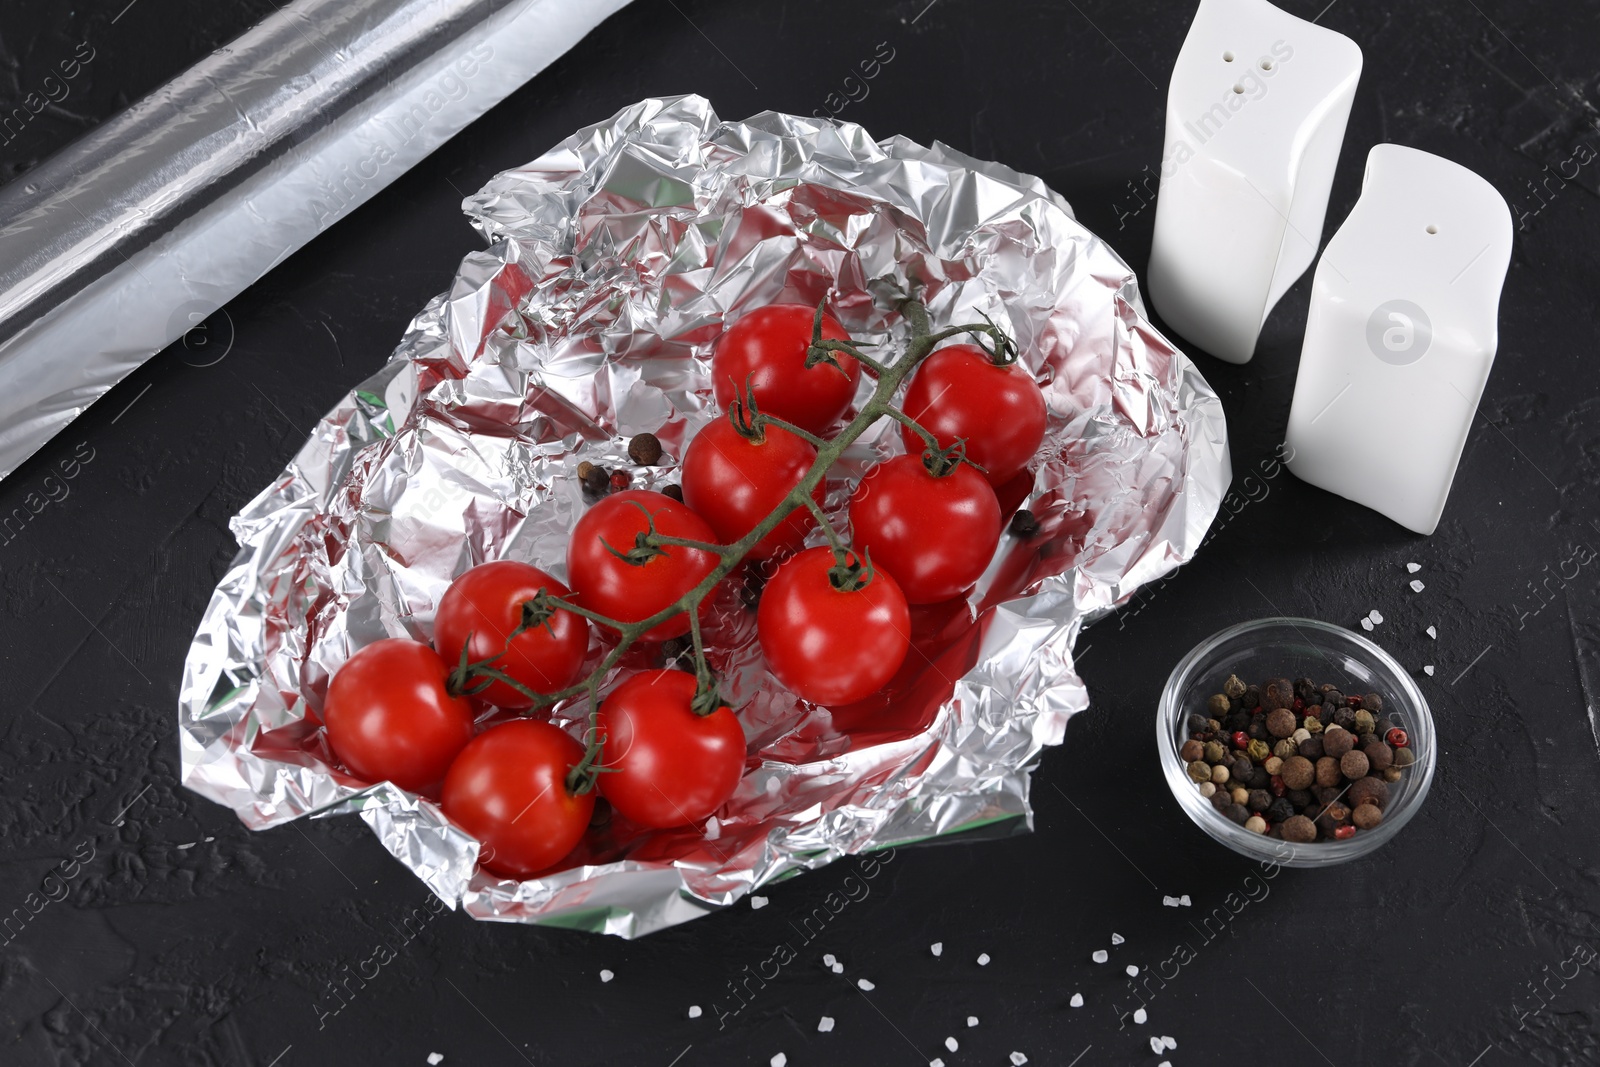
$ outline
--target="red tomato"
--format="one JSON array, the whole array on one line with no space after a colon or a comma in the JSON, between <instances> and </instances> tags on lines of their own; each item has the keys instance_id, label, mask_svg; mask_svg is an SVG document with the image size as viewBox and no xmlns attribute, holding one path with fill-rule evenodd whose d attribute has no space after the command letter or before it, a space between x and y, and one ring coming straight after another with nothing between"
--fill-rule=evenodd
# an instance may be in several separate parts
<instances>
[{"instance_id":1,"label":"red tomato","mask_svg":"<svg viewBox=\"0 0 1600 1067\"><path fill-rule=\"evenodd\" d=\"M646 827L665 828L700 822L718 809L734 792L744 771L745 739L738 720L726 706L702 717L691 708L697 685L694 675L677 670L651 670L628 679L604 699L598 716L604 740L602 766L608 769L599 776L599 789L618 811L632 821Z\"/></svg>"},{"instance_id":2,"label":"red tomato","mask_svg":"<svg viewBox=\"0 0 1600 1067\"><path fill-rule=\"evenodd\" d=\"M555 726L538 720L517 719L491 727L469 744L450 767L442 790L442 803L446 816L481 843L480 864L503 877L525 879L547 868L568 854L583 836L594 810L595 792L572 795L565 782L568 771L584 757L583 746Z\"/></svg>"},{"instance_id":3,"label":"red tomato","mask_svg":"<svg viewBox=\"0 0 1600 1067\"><path fill-rule=\"evenodd\" d=\"M919 455L900 455L870 467L851 499L849 511L854 543L878 567L892 575L910 604L934 603L957 596L977 582L994 553L1001 531L1001 516L995 493L983 476L963 462L942 477L933 476Z\"/></svg>"},{"instance_id":4,"label":"red tomato","mask_svg":"<svg viewBox=\"0 0 1600 1067\"><path fill-rule=\"evenodd\" d=\"M860 363L846 354L833 353L839 367L821 362L807 369L805 359L812 337L815 308L797 304L774 304L750 312L725 331L716 345L711 370L716 399L725 412L744 390L748 379L759 409L819 435L829 429L851 405L861 373ZM847 341L852 338L832 315L823 314L822 338Z\"/></svg>"},{"instance_id":5,"label":"red tomato","mask_svg":"<svg viewBox=\"0 0 1600 1067\"><path fill-rule=\"evenodd\" d=\"M435 650L426 644L400 637L375 641L356 652L335 674L329 685L322 715L330 747L349 771L368 782L390 781L406 790L419 791L439 781L458 752L473 738L474 718L469 700L451 694L446 687L449 668Z\"/></svg>"},{"instance_id":6,"label":"red tomato","mask_svg":"<svg viewBox=\"0 0 1600 1067\"><path fill-rule=\"evenodd\" d=\"M659 534L707 543L717 543L717 534L700 516L683 504L654 491L630 490L611 495L592 505L575 526L567 553L568 574L577 604L623 623L640 622L670 605L705 578L721 562L716 555L702 550L668 546L642 564L632 564L618 557L607 546L625 554L635 547L637 536L648 531L647 511ZM688 615L680 613L657 625L643 636L646 641L662 641L689 631Z\"/></svg>"},{"instance_id":7,"label":"red tomato","mask_svg":"<svg viewBox=\"0 0 1600 1067\"><path fill-rule=\"evenodd\" d=\"M555 598L568 595L568 588L542 570L524 563L504 559L475 566L456 578L441 599L435 618L434 646L451 669L457 666L470 637L469 659L476 662L498 655L491 666L538 693L551 693L567 687L576 679L586 655L589 631L586 619L559 609L542 623L527 629L508 642L508 637L522 622L523 604L542 590ZM486 703L505 708L520 709L532 706L533 699L497 679L476 695Z\"/></svg>"},{"instance_id":8,"label":"red tomato","mask_svg":"<svg viewBox=\"0 0 1600 1067\"><path fill-rule=\"evenodd\" d=\"M966 456L974 463L983 467L991 485L1000 486L1021 471L1039 450L1048 426L1048 413L1043 393L1028 370L1020 362L998 367L983 348L973 344L957 344L936 351L916 370L901 409L936 437L942 447L950 447L959 437L966 440ZM910 427L902 427L902 435L909 453L921 455L927 445Z\"/></svg>"},{"instance_id":9,"label":"red tomato","mask_svg":"<svg viewBox=\"0 0 1600 1067\"><path fill-rule=\"evenodd\" d=\"M785 562L764 590L758 611L758 635L769 669L789 689L805 700L824 705L845 705L861 700L882 688L899 669L909 649L910 617L905 595L886 570L875 570L868 585L848 591L837 588L829 576L835 562L831 548L816 546Z\"/></svg>"},{"instance_id":10,"label":"red tomato","mask_svg":"<svg viewBox=\"0 0 1600 1067\"><path fill-rule=\"evenodd\" d=\"M770 514L809 471L817 456L815 447L781 427L767 426L759 443L743 436L727 418L720 418L701 429L692 440L682 461L682 486L686 504L709 523L723 544L731 544L746 534ZM797 508L752 548L747 558L762 559L798 552L815 520L806 507ZM819 482L812 496L821 505L825 487Z\"/></svg>"}]
</instances>

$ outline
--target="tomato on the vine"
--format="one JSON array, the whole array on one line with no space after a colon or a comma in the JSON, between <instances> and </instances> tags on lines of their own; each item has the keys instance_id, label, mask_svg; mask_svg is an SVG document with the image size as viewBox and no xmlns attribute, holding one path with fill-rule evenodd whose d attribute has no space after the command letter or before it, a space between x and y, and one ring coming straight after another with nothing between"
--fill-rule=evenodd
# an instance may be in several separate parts
<instances>
[{"instance_id":1,"label":"tomato on the vine","mask_svg":"<svg viewBox=\"0 0 1600 1067\"><path fill-rule=\"evenodd\" d=\"M505 877L524 879L551 866L571 851L584 834L593 813L595 792L573 793L565 782L570 769L583 759L584 747L562 730L544 721L517 719L491 727L464 748L449 769L442 791L442 808L452 821L483 844L479 860L486 869Z\"/></svg>"},{"instance_id":2,"label":"tomato on the vine","mask_svg":"<svg viewBox=\"0 0 1600 1067\"><path fill-rule=\"evenodd\" d=\"M649 531L651 521L660 535L711 544L718 542L716 532L692 509L662 494L644 490L629 490L613 494L597 502L580 518L573 531L567 554L568 573L576 604L624 624L640 622L675 603L716 568L720 557L704 550L668 545L649 550L638 548L639 539ZM661 641L686 633L690 625L687 615L679 612L648 630L642 640ZM622 556L635 556L636 563Z\"/></svg>"},{"instance_id":3,"label":"tomato on the vine","mask_svg":"<svg viewBox=\"0 0 1600 1067\"><path fill-rule=\"evenodd\" d=\"M851 405L861 373L860 362L845 353L833 353L837 366L824 361L806 367L806 353L812 341L815 308L797 304L774 304L751 311L726 330L716 344L711 369L716 399L725 412L749 385L758 409L818 435L832 427ZM826 340L851 341L850 335L832 315L823 314L821 337Z\"/></svg>"},{"instance_id":4,"label":"tomato on the vine","mask_svg":"<svg viewBox=\"0 0 1600 1067\"><path fill-rule=\"evenodd\" d=\"M419 791L440 781L455 756L472 739L474 717L470 701L447 690L449 667L431 646L405 638L385 638L359 649L334 675L328 687L322 715L329 743L335 755L352 773L368 782L390 781L406 790Z\"/></svg>"},{"instance_id":5,"label":"tomato on the vine","mask_svg":"<svg viewBox=\"0 0 1600 1067\"><path fill-rule=\"evenodd\" d=\"M522 562L503 560L477 565L456 578L441 599L435 618L434 645L448 666L458 667L464 646L469 660L475 662L495 657L490 666L537 693L552 693L567 687L576 679L586 655L589 631L586 619L560 609L512 637L523 621L524 605L542 590L551 598L566 597L571 590L543 570ZM486 703L505 708L520 709L532 706L533 698L497 679L475 695Z\"/></svg>"},{"instance_id":6,"label":"tomato on the vine","mask_svg":"<svg viewBox=\"0 0 1600 1067\"><path fill-rule=\"evenodd\" d=\"M745 737L736 716L725 706L700 716L693 708L697 685L694 675L673 669L642 672L622 683L603 700L599 712L599 726L604 739L599 789L619 813L642 826L664 829L698 822L709 816L731 797L741 779L745 757Z\"/></svg>"},{"instance_id":7,"label":"tomato on the vine","mask_svg":"<svg viewBox=\"0 0 1600 1067\"><path fill-rule=\"evenodd\" d=\"M984 477L966 463L957 463L941 476L932 472L921 455L900 455L870 467L852 497L848 508L854 545L897 581L909 604L926 604L953 598L971 587L984 572L998 544L1002 519L995 493Z\"/></svg>"},{"instance_id":8,"label":"tomato on the vine","mask_svg":"<svg viewBox=\"0 0 1600 1067\"><path fill-rule=\"evenodd\" d=\"M987 351L975 344L955 344L932 353L916 371L905 396L903 410L936 438L941 447L950 447L958 439L965 439L967 458L984 469L991 485L1000 486L1019 473L1040 449L1048 426L1048 411L1042 390L1020 361L998 366ZM909 452L920 456L926 448L923 438L909 427L902 426L902 437Z\"/></svg>"},{"instance_id":9,"label":"tomato on the vine","mask_svg":"<svg viewBox=\"0 0 1600 1067\"><path fill-rule=\"evenodd\" d=\"M758 636L768 667L783 684L802 699L822 705L846 705L862 699L881 689L898 671L910 647L910 614L905 596L887 570L867 571L853 553L844 569L838 567L831 547L814 547L783 563L764 589L758 611Z\"/></svg>"},{"instance_id":10,"label":"tomato on the vine","mask_svg":"<svg viewBox=\"0 0 1600 1067\"><path fill-rule=\"evenodd\" d=\"M814 446L779 426L766 426L756 439L747 436L727 418L718 419L703 427L690 442L682 463L682 489L686 504L709 523L723 543L732 544L766 519L808 472L818 456ZM754 546L746 558L763 559L792 553L800 549L815 520L808 508L798 507ZM811 495L820 506L825 493L821 481Z\"/></svg>"}]
</instances>

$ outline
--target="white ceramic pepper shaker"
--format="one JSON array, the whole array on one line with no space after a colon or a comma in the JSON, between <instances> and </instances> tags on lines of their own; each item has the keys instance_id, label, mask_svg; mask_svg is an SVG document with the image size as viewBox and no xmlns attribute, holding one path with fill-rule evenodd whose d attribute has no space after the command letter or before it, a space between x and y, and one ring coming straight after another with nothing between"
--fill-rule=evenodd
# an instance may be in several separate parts
<instances>
[{"instance_id":1,"label":"white ceramic pepper shaker","mask_svg":"<svg viewBox=\"0 0 1600 1067\"><path fill-rule=\"evenodd\" d=\"M1287 432L1290 470L1300 478L1376 510L1415 532L1430 534L1436 528L1497 349L1498 304L1512 248L1512 217L1504 199L1486 180L1454 162L1412 148L1383 143L1370 151L1360 200L1326 247L1314 279L1309 315Z\"/></svg>"},{"instance_id":2,"label":"white ceramic pepper shaker","mask_svg":"<svg viewBox=\"0 0 1600 1067\"><path fill-rule=\"evenodd\" d=\"M1336 164L1362 64L1361 49L1349 38L1290 14L1262 0L1202 0L1173 70L1168 94L1164 150L1147 289L1153 305L1165 322L1190 342L1231 363L1248 362L1269 310L1315 259Z\"/></svg>"}]
</instances>

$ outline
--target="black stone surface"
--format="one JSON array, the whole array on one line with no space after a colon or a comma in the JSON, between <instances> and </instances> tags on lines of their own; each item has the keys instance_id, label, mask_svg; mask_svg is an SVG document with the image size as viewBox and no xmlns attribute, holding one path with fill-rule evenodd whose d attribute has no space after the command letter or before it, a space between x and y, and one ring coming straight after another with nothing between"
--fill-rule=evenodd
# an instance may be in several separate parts
<instances>
[{"instance_id":1,"label":"black stone surface","mask_svg":"<svg viewBox=\"0 0 1600 1067\"><path fill-rule=\"evenodd\" d=\"M771 888L763 911L748 906L636 941L483 923L428 909L429 894L351 817L250 833L227 811L179 787L174 707L180 667L201 609L234 549L227 519L283 466L323 410L385 359L407 322L478 242L457 210L462 193L642 96L697 91L730 118L769 108L811 113L882 45L895 57L840 114L877 134L935 139L1044 177L1143 274L1154 215L1128 184L1160 160L1166 79L1193 10L1188 2L893 0L881 4L639 0L517 94L117 388L0 488L0 516L45 501L0 541L0 842L0 1062L8 1064L419 1064L434 1050L449 1064L765 1064L781 1050L791 1064L1006 1064L1013 1050L1037 1064L1559 1064L1600 1062L1600 804L1597 742L1600 404L1596 190L1600 148L1596 5L1495 0L1284 0L1361 43L1366 60L1329 213L1329 233L1356 199L1367 146L1386 139L1450 156L1500 188L1520 222L1501 310L1501 348L1440 530L1427 539L1261 465L1284 435L1310 276L1282 300L1250 365L1197 358L1226 403L1241 508L1188 568L1084 635L1080 661L1094 701L1034 776L1035 832L998 841L902 849L876 867L850 860ZM1427 809L1382 853L1342 868L1252 880L1253 867L1205 838L1178 810L1159 773L1150 727L1159 686L1183 651L1226 624L1273 613L1306 614L1353 626L1374 607L1386 617L1374 636L1417 674L1442 732L1442 758ZM95 0L72 7L8 0L0 14L0 103L7 112L85 39L96 51L69 98L0 149L0 176L11 176L258 19L273 3ZM729 992L787 942L799 956L741 1003ZM809 945L796 929L826 898L856 886L857 895ZM1153 973L1140 1026L1125 966ZM1423 593L1408 590L1407 561L1422 564ZM1176 1051L1154 1055L1151 1035L1175 1037ZM846 963L843 978L821 966L824 951Z\"/></svg>"}]
</instances>

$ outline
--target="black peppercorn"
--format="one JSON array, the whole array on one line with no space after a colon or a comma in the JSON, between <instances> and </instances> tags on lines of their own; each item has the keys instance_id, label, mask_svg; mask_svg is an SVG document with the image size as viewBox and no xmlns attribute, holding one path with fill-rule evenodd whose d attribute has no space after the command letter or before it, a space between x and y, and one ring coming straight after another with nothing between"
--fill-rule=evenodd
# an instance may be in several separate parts
<instances>
[{"instance_id":1,"label":"black peppercorn","mask_svg":"<svg viewBox=\"0 0 1600 1067\"><path fill-rule=\"evenodd\" d=\"M1356 712L1347 706L1342 706L1335 709L1333 723L1347 730L1353 730L1356 723Z\"/></svg>"},{"instance_id":2,"label":"black peppercorn","mask_svg":"<svg viewBox=\"0 0 1600 1067\"><path fill-rule=\"evenodd\" d=\"M1261 695L1258 687L1250 684L1240 698L1240 702L1245 709L1252 709L1258 707L1260 704Z\"/></svg>"},{"instance_id":3,"label":"black peppercorn","mask_svg":"<svg viewBox=\"0 0 1600 1067\"><path fill-rule=\"evenodd\" d=\"M1295 697L1309 704L1312 694L1316 691L1311 679L1302 677L1293 681L1293 688Z\"/></svg>"},{"instance_id":4,"label":"black peppercorn","mask_svg":"<svg viewBox=\"0 0 1600 1067\"><path fill-rule=\"evenodd\" d=\"M1256 769L1255 765L1247 755L1242 754L1235 757L1230 764L1230 770L1231 778L1243 783L1247 781L1252 772Z\"/></svg>"},{"instance_id":5,"label":"black peppercorn","mask_svg":"<svg viewBox=\"0 0 1600 1067\"><path fill-rule=\"evenodd\" d=\"M679 485L674 483L665 486L659 491L664 495L678 502L683 502L683 492Z\"/></svg>"},{"instance_id":6,"label":"black peppercorn","mask_svg":"<svg viewBox=\"0 0 1600 1067\"><path fill-rule=\"evenodd\" d=\"M1250 789L1246 807L1253 813L1261 813L1266 811L1271 805L1274 799L1269 791L1262 789Z\"/></svg>"},{"instance_id":7,"label":"black peppercorn","mask_svg":"<svg viewBox=\"0 0 1600 1067\"><path fill-rule=\"evenodd\" d=\"M1014 513L1010 522L1010 534L1024 540L1030 538L1040 531L1040 524L1036 516L1030 510L1022 509Z\"/></svg>"},{"instance_id":8,"label":"black peppercorn","mask_svg":"<svg viewBox=\"0 0 1600 1067\"><path fill-rule=\"evenodd\" d=\"M1366 710L1370 710L1375 716L1381 714L1383 707L1383 701L1380 695L1373 693L1368 693L1363 698L1362 705Z\"/></svg>"},{"instance_id":9,"label":"black peppercorn","mask_svg":"<svg viewBox=\"0 0 1600 1067\"><path fill-rule=\"evenodd\" d=\"M1260 766L1255 766L1248 777L1248 785L1253 789L1266 789L1270 787L1272 775Z\"/></svg>"},{"instance_id":10,"label":"black peppercorn","mask_svg":"<svg viewBox=\"0 0 1600 1067\"><path fill-rule=\"evenodd\" d=\"M647 432L636 435L630 440L627 451L630 459L635 463L642 466L653 466L659 461L662 455L662 447L658 438L652 434Z\"/></svg>"},{"instance_id":11,"label":"black peppercorn","mask_svg":"<svg viewBox=\"0 0 1600 1067\"><path fill-rule=\"evenodd\" d=\"M1245 731L1248 737L1254 740L1265 740L1268 735L1267 727L1260 716L1255 716L1247 727Z\"/></svg>"},{"instance_id":12,"label":"black peppercorn","mask_svg":"<svg viewBox=\"0 0 1600 1067\"><path fill-rule=\"evenodd\" d=\"M1280 824L1294 815L1295 809L1291 800L1286 797L1274 799L1267 809L1267 817L1271 823Z\"/></svg>"},{"instance_id":13,"label":"black peppercorn","mask_svg":"<svg viewBox=\"0 0 1600 1067\"><path fill-rule=\"evenodd\" d=\"M1187 717L1185 725L1192 734L1204 732L1208 729L1208 720L1205 716L1198 714L1191 714Z\"/></svg>"},{"instance_id":14,"label":"black peppercorn","mask_svg":"<svg viewBox=\"0 0 1600 1067\"><path fill-rule=\"evenodd\" d=\"M1230 734L1237 731L1244 730L1249 726L1250 717L1246 712L1236 711L1229 714L1222 719L1223 729Z\"/></svg>"},{"instance_id":15,"label":"black peppercorn","mask_svg":"<svg viewBox=\"0 0 1600 1067\"><path fill-rule=\"evenodd\" d=\"M1309 789L1289 789L1285 796L1297 810L1304 809L1313 802L1314 797Z\"/></svg>"},{"instance_id":16,"label":"black peppercorn","mask_svg":"<svg viewBox=\"0 0 1600 1067\"><path fill-rule=\"evenodd\" d=\"M1320 736L1315 735L1299 743L1298 748L1298 754L1313 762L1326 754L1322 740Z\"/></svg>"},{"instance_id":17,"label":"black peppercorn","mask_svg":"<svg viewBox=\"0 0 1600 1067\"><path fill-rule=\"evenodd\" d=\"M594 465L582 478L583 489L595 496L604 496L610 487L611 472L602 466Z\"/></svg>"},{"instance_id":18,"label":"black peppercorn","mask_svg":"<svg viewBox=\"0 0 1600 1067\"><path fill-rule=\"evenodd\" d=\"M1248 808L1243 805L1235 803L1231 803L1224 809L1223 813L1226 817L1238 824L1242 825L1249 819L1251 814Z\"/></svg>"}]
</instances>

